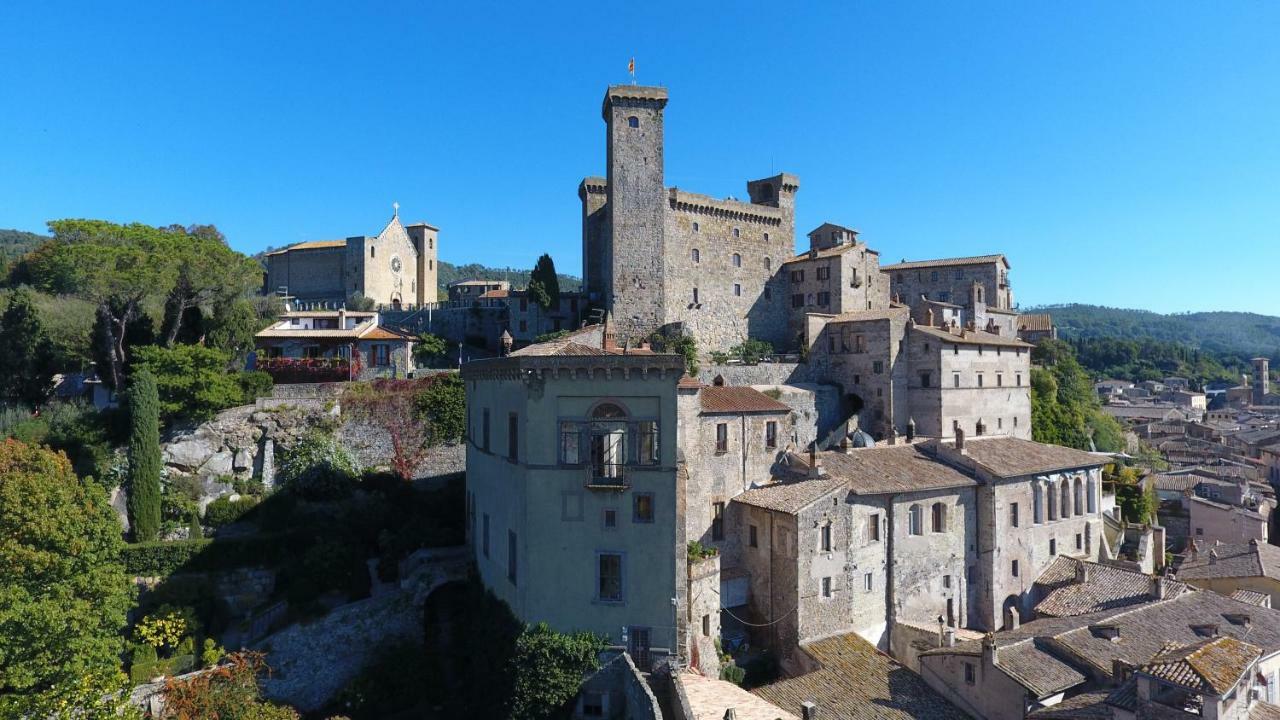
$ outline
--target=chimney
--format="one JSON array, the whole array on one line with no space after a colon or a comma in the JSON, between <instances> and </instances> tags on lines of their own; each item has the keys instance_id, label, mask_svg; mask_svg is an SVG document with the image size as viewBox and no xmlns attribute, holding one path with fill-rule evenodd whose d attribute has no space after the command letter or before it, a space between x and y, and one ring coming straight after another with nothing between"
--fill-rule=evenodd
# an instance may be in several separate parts
<instances>
[{"instance_id":1,"label":"chimney","mask_svg":"<svg viewBox=\"0 0 1280 720\"><path fill-rule=\"evenodd\" d=\"M929 327L933 327L935 319L933 310L931 307L926 310L926 322Z\"/></svg>"},{"instance_id":2,"label":"chimney","mask_svg":"<svg viewBox=\"0 0 1280 720\"><path fill-rule=\"evenodd\" d=\"M820 716L817 704L811 700L801 703L801 716L802 720L818 720Z\"/></svg>"},{"instance_id":3,"label":"chimney","mask_svg":"<svg viewBox=\"0 0 1280 720\"><path fill-rule=\"evenodd\" d=\"M338 330L346 330L346 319L347 321L346 313L345 304L338 310Z\"/></svg>"},{"instance_id":4,"label":"chimney","mask_svg":"<svg viewBox=\"0 0 1280 720\"><path fill-rule=\"evenodd\" d=\"M1152 598L1156 600L1161 600L1165 599L1165 587L1161 578L1157 576L1151 576L1149 583L1149 593Z\"/></svg>"},{"instance_id":5,"label":"chimney","mask_svg":"<svg viewBox=\"0 0 1280 720\"><path fill-rule=\"evenodd\" d=\"M1218 558L1218 554L1215 548L1209 551L1209 564L1211 565L1216 564Z\"/></svg>"},{"instance_id":6,"label":"chimney","mask_svg":"<svg viewBox=\"0 0 1280 720\"><path fill-rule=\"evenodd\" d=\"M984 635L982 642L982 654L983 664L994 666L998 658L998 651L995 641L994 633L989 632Z\"/></svg>"},{"instance_id":7,"label":"chimney","mask_svg":"<svg viewBox=\"0 0 1280 720\"><path fill-rule=\"evenodd\" d=\"M963 429L957 426L955 429L955 449L962 455L968 454L965 448L965 433Z\"/></svg>"},{"instance_id":8,"label":"chimney","mask_svg":"<svg viewBox=\"0 0 1280 720\"><path fill-rule=\"evenodd\" d=\"M1078 583L1086 583L1089 581L1090 569L1087 563L1082 561L1077 563L1075 570L1075 581Z\"/></svg>"},{"instance_id":9,"label":"chimney","mask_svg":"<svg viewBox=\"0 0 1280 720\"><path fill-rule=\"evenodd\" d=\"M819 477L825 474L818 456L816 440L810 445L809 456L809 477L814 478Z\"/></svg>"},{"instance_id":10,"label":"chimney","mask_svg":"<svg viewBox=\"0 0 1280 720\"><path fill-rule=\"evenodd\" d=\"M947 627L944 631L944 647L954 647L956 634L955 628Z\"/></svg>"},{"instance_id":11,"label":"chimney","mask_svg":"<svg viewBox=\"0 0 1280 720\"><path fill-rule=\"evenodd\" d=\"M1132 666L1121 658L1113 658L1112 663L1112 679L1117 685L1122 684L1128 679L1132 671Z\"/></svg>"},{"instance_id":12,"label":"chimney","mask_svg":"<svg viewBox=\"0 0 1280 720\"><path fill-rule=\"evenodd\" d=\"M916 426L913 418L909 417L906 430L906 441L909 443L914 440L916 430Z\"/></svg>"},{"instance_id":13,"label":"chimney","mask_svg":"<svg viewBox=\"0 0 1280 720\"><path fill-rule=\"evenodd\" d=\"M844 454L853 454L853 447L852 443L846 434L841 440L839 447Z\"/></svg>"}]
</instances>

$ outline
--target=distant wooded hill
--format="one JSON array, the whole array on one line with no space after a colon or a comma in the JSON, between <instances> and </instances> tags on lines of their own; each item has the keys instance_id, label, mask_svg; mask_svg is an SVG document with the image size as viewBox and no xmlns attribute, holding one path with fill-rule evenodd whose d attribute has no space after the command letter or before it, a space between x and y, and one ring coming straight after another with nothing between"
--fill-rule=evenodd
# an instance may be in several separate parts
<instances>
[{"instance_id":1,"label":"distant wooded hill","mask_svg":"<svg viewBox=\"0 0 1280 720\"><path fill-rule=\"evenodd\" d=\"M49 236L24 231L9 229L0 229L0 266L4 266L23 256L45 241L50 240Z\"/></svg>"},{"instance_id":2,"label":"distant wooded hill","mask_svg":"<svg viewBox=\"0 0 1280 720\"><path fill-rule=\"evenodd\" d=\"M1205 312L1174 314L1161 314L1148 311L1081 304L1070 304L1020 309L1024 313L1045 312L1051 314L1062 339L1103 338L1137 340L1149 338L1241 357L1265 356L1280 359L1280 317L1240 312Z\"/></svg>"}]
</instances>

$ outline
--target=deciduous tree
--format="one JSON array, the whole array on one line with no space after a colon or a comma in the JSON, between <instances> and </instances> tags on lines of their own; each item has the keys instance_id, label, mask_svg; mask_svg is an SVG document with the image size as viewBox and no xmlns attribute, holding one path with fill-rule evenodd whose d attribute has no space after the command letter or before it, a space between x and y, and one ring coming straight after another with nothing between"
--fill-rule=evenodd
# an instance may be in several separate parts
<instances>
[{"instance_id":1,"label":"deciduous tree","mask_svg":"<svg viewBox=\"0 0 1280 720\"><path fill-rule=\"evenodd\" d=\"M121 560L121 528L100 487L78 480L64 455L11 440L0 441L0 718L112 717L108 694L123 687L119 664L126 614L132 603L132 589Z\"/></svg>"}]
</instances>

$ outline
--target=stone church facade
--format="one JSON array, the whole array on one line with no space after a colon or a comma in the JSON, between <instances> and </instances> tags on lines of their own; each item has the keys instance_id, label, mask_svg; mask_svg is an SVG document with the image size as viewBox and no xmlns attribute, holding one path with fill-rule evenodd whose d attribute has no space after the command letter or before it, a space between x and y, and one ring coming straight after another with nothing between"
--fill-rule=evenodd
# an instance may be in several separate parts
<instances>
[{"instance_id":1,"label":"stone church facade","mask_svg":"<svg viewBox=\"0 0 1280 720\"><path fill-rule=\"evenodd\" d=\"M397 208L394 216L376 237L355 236L344 239L301 242L267 254L264 291L292 298L303 304L320 303L339 305L358 293L387 308L397 308L434 303L437 299L438 229L425 223L402 224Z\"/></svg>"}]
</instances>

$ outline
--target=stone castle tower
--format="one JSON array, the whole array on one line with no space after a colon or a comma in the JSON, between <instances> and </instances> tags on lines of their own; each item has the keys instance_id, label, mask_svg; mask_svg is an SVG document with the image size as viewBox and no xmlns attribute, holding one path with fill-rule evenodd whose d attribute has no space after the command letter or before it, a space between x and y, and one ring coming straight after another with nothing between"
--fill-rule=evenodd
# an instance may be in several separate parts
<instances>
[{"instance_id":1,"label":"stone castle tower","mask_svg":"<svg viewBox=\"0 0 1280 720\"><path fill-rule=\"evenodd\" d=\"M603 103L603 117L607 127L607 185L610 191L606 220L610 246L606 258L606 286L612 290L605 304L623 334L631 337L653 331L665 324L663 302L664 262L664 167L663 110L667 102L666 88L631 86L609 87Z\"/></svg>"},{"instance_id":2,"label":"stone castle tower","mask_svg":"<svg viewBox=\"0 0 1280 720\"><path fill-rule=\"evenodd\" d=\"M583 278L589 301L611 313L620 337L636 340L657 331L681 327L695 334L705 350L726 349L748 338L767 340L780 347L789 341L786 285L779 270L794 254L794 204L800 181L793 175L781 174L745 183L750 201L714 198L664 186L664 111L669 97L666 88L624 85L608 87L603 103L603 118L607 127L607 176L584 178L578 189L583 215Z\"/></svg>"}]
</instances>

